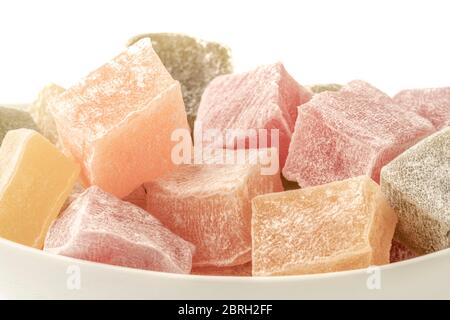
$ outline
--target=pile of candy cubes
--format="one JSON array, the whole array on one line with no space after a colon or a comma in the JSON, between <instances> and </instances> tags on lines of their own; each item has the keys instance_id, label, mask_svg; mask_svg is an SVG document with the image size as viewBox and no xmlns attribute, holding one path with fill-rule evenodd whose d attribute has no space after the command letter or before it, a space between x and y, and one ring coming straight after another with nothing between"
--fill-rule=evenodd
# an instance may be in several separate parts
<instances>
[{"instance_id":1,"label":"pile of candy cubes","mask_svg":"<svg viewBox=\"0 0 450 320\"><path fill-rule=\"evenodd\" d=\"M119 266L182 274L236 276L265 276L311 274L355 269L401 261L450 247L450 88L417 89L405 90L392 97L366 82L357 79L346 84L300 85L281 63L262 65L244 73L234 73L229 49L218 43L205 41L181 34L142 34L130 40L123 52L67 89L55 84L47 85L27 111L0 106L0 237L50 253Z\"/></svg>"}]
</instances>

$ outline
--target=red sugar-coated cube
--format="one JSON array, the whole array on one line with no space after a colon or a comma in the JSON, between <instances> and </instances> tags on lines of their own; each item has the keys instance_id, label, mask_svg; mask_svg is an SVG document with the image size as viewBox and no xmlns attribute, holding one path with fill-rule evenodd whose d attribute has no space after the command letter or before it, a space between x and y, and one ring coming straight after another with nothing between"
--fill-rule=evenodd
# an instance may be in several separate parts
<instances>
[{"instance_id":1,"label":"red sugar-coated cube","mask_svg":"<svg viewBox=\"0 0 450 320\"><path fill-rule=\"evenodd\" d=\"M381 168L405 150L417 142L435 131L433 125L426 119L395 104L393 100L379 90L362 81L355 81L345 86L339 91L316 94L309 102L300 107L295 129L289 149L289 154L283 170L284 177L291 181L297 181L301 187L312 186L362 175L369 175L378 183Z\"/></svg>"}]
</instances>

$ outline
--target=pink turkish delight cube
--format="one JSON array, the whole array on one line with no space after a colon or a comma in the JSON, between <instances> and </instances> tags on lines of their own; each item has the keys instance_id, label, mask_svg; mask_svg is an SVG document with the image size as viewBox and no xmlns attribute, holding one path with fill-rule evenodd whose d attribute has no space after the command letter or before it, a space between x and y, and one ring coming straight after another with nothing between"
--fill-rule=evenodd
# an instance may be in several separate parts
<instances>
[{"instance_id":1,"label":"pink turkish delight cube","mask_svg":"<svg viewBox=\"0 0 450 320\"><path fill-rule=\"evenodd\" d=\"M74 201L70 205L54 223L47 234L44 250L53 253L80 259L127 267L174 273L190 273L192 264L192 258L195 248L192 244L184 240L167 229L155 218L144 210L134 205L116 198L97 187L93 186L89 188Z\"/></svg>"},{"instance_id":2,"label":"pink turkish delight cube","mask_svg":"<svg viewBox=\"0 0 450 320\"><path fill-rule=\"evenodd\" d=\"M417 142L435 131L433 125L426 119L395 104L391 98L367 83L360 81L355 81L350 83L337 92L326 92L317 94L307 103L300 107L294 134L289 149L289 154L282 173L289 181L296 181L303 187L318 185L361 175L368 175L378 183L381 168L405 150Z\"/></svg>"},{"instance_id":3,"label":"pink turkish delight cube","mask_svg":"<svg viewBox=\"0 0 450 320\"><path fill-rule=\"evenodd\" d=\"M214 79L208 86L204 92L201 100L195 125L194 139L196 145L232 148L279 147L280 164L284 164L297 115L297 107L311 98L311 93L299 84L290 76L281 63L261 66L252 71L246 73L220 76ZM222 141L210 139L203 133L208 130L217 130L221 133ZM256 143L252 146L249 130L255 130L257 134ZM259 134L258 129L267 129L267 134L263 138ZM278 130L278 137L272 134L272 129ZM230 134L233 129L238 133ZM276 140L273 144L272 139Z\"/></svg>"},{"instance_id":4,"label":"pink turkish delight cube","mask_svg":"<svg viewBox=\"0 0 450 320\"><path fill-rule=\"evenodd\" d=\"M394 101L398 104L418 114L431 121L437 130L450 125L450 87L445 87L441 88L419 89L404 90L400 92L394 97Z\"/></svg>"}]
</instances>

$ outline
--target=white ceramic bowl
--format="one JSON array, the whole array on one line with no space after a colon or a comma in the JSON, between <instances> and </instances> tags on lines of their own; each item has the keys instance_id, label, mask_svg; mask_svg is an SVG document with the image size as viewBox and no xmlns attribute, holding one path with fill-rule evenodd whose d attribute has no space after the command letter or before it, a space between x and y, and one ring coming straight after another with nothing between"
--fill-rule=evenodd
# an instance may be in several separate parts
<instances>
[{"instance_id":1,"label":"white ceramic bowl","mask_svg":"<svg viewBox=\"0 0 450 320\"><path fill-rule=\"evenodd\" d=\"M34 249L0 238L0 298L15 299L35 298L40 299L325 299L344 298L367 299L415 298L436 299L450 299L450 249L410 260L381 267L375 270L369 269L315 275L272 277L228 277L181 275L147 271L113 266L85 261L54 255ZM380 289L369 289L367 282L372 283L379 276ZM73 288L73 282L79 271L80 289ZM25 109L28 105L15 105L16 108Z\"/></svg>"},{"instance_id":2,"label":"white ceramic bowl","mask_svg":"<svg viewBox=\"0 0 450 320\"><path fill-rule=\"evenodd\" d=\"M33 298L44 299L333 299L337 298L372 299L392 299L396 298L419 299L450 299L450 249L410 260L381 267L377 270L366 269L334 273L298 276L266 277L226 277L181 275L138 270L95 263L54 255L5 240L0 238L0 297L10 299L18 298L23 299Z\"/></svg>"}]
</instances>

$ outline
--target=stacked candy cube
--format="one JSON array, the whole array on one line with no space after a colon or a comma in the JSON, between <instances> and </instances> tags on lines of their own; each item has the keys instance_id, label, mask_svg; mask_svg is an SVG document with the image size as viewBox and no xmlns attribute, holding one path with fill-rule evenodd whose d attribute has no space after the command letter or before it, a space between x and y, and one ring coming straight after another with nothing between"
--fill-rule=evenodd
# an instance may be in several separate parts
<instances>
[{"instance_id":1,"label":"stacked candy cube","mask_svg":"<svg viewBox=\"0 0 450 320\"><path fill-rule=\"evenodd\" d=\"M322 273L362 268L394 262L448 248L450 243L450 88L404 90L392 98L368 83L357 80L342 86L337 84L301 86L280 63L264 65L244 73L233 74L230 52L226 47L179 34L149 34L133 38L123 52L68 89L53 84L46 87L28 111L0 107L0 237L60 255L115 265L157 271L200 275L263 276Z\"/></svg>"}]
</instances>

